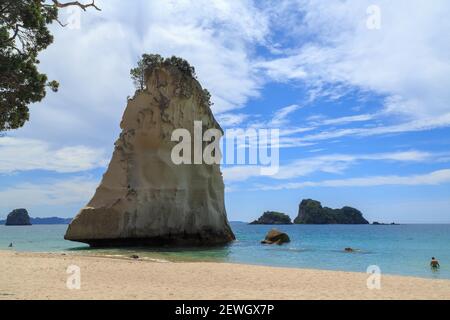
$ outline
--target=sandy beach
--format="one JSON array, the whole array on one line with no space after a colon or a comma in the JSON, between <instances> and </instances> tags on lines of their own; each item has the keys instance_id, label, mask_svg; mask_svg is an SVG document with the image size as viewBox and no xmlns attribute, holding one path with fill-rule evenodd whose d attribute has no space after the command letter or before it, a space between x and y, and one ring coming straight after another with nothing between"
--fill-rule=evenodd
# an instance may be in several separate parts
<instances>
[{"instance_id":1,"label":"sandy beach","mask_svg":"<svg viewBox=\"0 0 450 320\"><path fill-rule=\"evenodd\" d=\"M221 263L204 263L164 262L57 253L19 253L12 251L0 251L0 299L184 299L188 300L205 299L274 299L278 300L293 299L450 299L450 280L438 280L396 276L381 276L381 289L369 290L366 283L368 274L359 273L281 268ZM68 289L66 283L69 276L66 272L70 265L79 266L81 275L81 289Z\"/></svg>"}]
</instances>

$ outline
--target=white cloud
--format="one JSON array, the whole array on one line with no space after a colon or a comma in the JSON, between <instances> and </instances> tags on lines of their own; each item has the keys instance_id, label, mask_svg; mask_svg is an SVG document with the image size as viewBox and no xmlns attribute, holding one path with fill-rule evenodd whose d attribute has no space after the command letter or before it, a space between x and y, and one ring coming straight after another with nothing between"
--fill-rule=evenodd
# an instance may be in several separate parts
<instances>
[{"instance_id":1,"label":"white cloud","mask_svg":"<svg viewBox=\"0 0 450 320\"><path fill-rule=\"evenodd\" d=\"M25 183L4 189L0 189L0 202L3 207L13 208L22 207L32 208L40 206L51 206L68 205L82 203L87 203L93 195L98 184L98 181L94 181L86 178L75 178L68 180L60 180L51 182L35 184L31 183Z\"/></svg>"},{"instance_id":2,"label":"white cloud","mask_svg":"<svg viewBox=\"0 0 450 320\"><path fill-rule=\"evenodd\" d=\"M384 161L407 162L422 162L435 160L439 161L441 155L436 155L426 152L411 150L412 151L370 154L357 154L353 155L343 154L336 154L312 157L297 160L285 165L280 166L277 174L272 176L266 176L272 179L281 180L291 179L312 174L318 172L337 174L341 174L351 166L363 161ZM245 181L250 178L257 177L261 177L261 171L259 166L234 166L222 169L225 182Z\"/></svg>"},{"instance_id":3,"label":"white cloud","mask_svg":"<svg viewBox=\"0 0 450 320\"><path fill-rule=\"evenodd\" d=\"M445 30L450 30L450 7L446 0L438 0L431 3L422 1L394 1L380 0L375 3L381 10L381 30L371 30L366 27L367 17L366 9L374 3L370 0L353 2L343 1L330 1L322 2L306 0L286 1L276 9L268 10L277 14L273 22L279 21L278 26L288 31L292 39L298 38L294 45L287 46L283 57L258 63L257 67L261 68L276 80L298 80L303 81L312 88L315 95L322 90L324 95L332 95L353 88L386 96L385 111L399 113L412 118L436 117L449 112L450 88L450 61L447 54L450 50L450 43L445 35Z\"/></svg>"},{"instance_id":4,"label":"white cloud","mask_svg":"<svg viewBox=\"0 0 450 320\"><path fill-rule=\"evenodd\" d=\"M132 4L119 0L97 1L102 11L89 10L81 14L81 30L72 30L55 24L52 28L56 40L40 57L41 62L40 69L61 83L61 90L56 94L49 93L43 102L31 107L31 121L17 133L20 137L44 140L57 144L80 144L112 147L119 133L119 124L126 102L126 97L134 92L128 72L143 53L158 53L166 56L177 55L185 58L195 67L200 81L212 93L214 105L213 109L216 114L244 107L249 98L258 96L261 82L252 66L252 49L255 44L263 44L265 37L270 31L266 16L250 1L201 0L197 1L134 0ZM61 10L62 20L66 19L65 10Z\"/></svg>"},{"instance_id":5,"label":"white cloud","mask_svg":"<svg viewBox=\"0 0 450 320\"><path fill-rule=\"evenodd\" d=\"M249 115L240 113L224 113L220 114L216 117L219 123L222 127L231 127L239 125L249 118Z\"/></svg>"},{"instance_id":6,"label":"white cloud","mask_svg":"<svg viewBox=\"0 0 450 320\"><path fill-rule=\"evenodd\" d=\"M375 118L375 115L369 114L363 114L359 115L349 116L344 117L325 119L319 122L318 125L339 125L351 123L356 122L365 122L371 120Z\"/></svg>"},{"instance_id":7,"label":"white cloud","mask_svg":"<svg viewBox=\"0 0 450 320\"><path fill-rule=\"evenodd\" d=\"M247 166L234 166L223 168L222 167L222 172L224 179L225 183L240 181L244 181L252 177L260 177L261 175L261 166L249 165Z\"/></svg>"},{"instance_id":8,"label":"white cloud","mask_svg":"<svg viewBox=\"0 0 450 320\"><path fill-rule=\"evenodd\" d=\"M342 173L351 166L361 161L387 161L410 162L422 162L430 159L432 155L428 153L417 151L408 151L406 152L398 152L390 153L350 155L340 154L321 156L297 160L290 164L281 167L278 174L272 177L276 179L289 179L308 175L316 172L320 172L338 174Z\"/></svg>"},{"instance_id":9,"label":"white cloud","mask_svg":"<svg viewBox=\"0 0 450 320\"><path fill-rule=\"evenodd\" d=\"M401 186L412 186L435 185L450 183L450 169L444 169L421 175L399 176L392 175L390 176L374 176L358 178L353 178L329 180L314 182L310 181L306 182L288 183L281 185L261 185L256 188L259 190L272 190L295 189L299 189L309 187L370 187L394 185Z\"/></svg>"},{"instance_id":10,"label":"white cloud","mask_svg":"<svg viewBox=\"0 0 450 320\"><path fill-rule=\"evenodd\" d=\"M323 140L334 139L349 136L358 136L363 137L387 134L394 134L412 132L425 131L434 129L447 127L450 126L450 112L439 117L429 117L393 125L383 125L374 127L362 128L349 128L330 131L324 131L295 139L294 144L297 142L300 143Z\"/></svg>"},{"instance_id":11,"label":"white cloud","mask_svg":"<svg viewBox=\"0 0 450 320\"><path fill-rule=\"evenodd\" d=\"M290 121L287 118L288 116L301 108L301 106L297 105L291 105L284 107L276 111L272 119L269 124L270 127L275 127L284 125Z\"/></svg>"},{"instance_id":12,"label":"white cloud","mask_svg":"<svg viewBox=\"0 0 450 320\"><path fill-rule=\"evenodd\" d=\"M248 120L243 113L234 115L231 111L245 106L248 100L258 96L264 82L273 79L281 81L301 80L316 93L337 97L350 88L386 95L385 112L401 112L417 119L429 121L449 110L449 61L444 53L449 51L449 44L441 34L449 25L448 15L449 7L445 1L437 1L432 4L421 2L377 2L382 10L382 30L370 30L366 28L366 10L371 1L361 1L351 4L344 1L329 1L325 3L303 0L290 0L261 3L253 1L161 1L133 0L133 5L119 0L99 1L103 12L90 11L82 13L81 30L73 30L54 25L55 42L41 57L41 69L62 83L58 94L49 94L43 102L32 107L31 120L24 129L17 132L20 137L38 139L58 144L80 144L112 147L119 132L119 123L127 98L133 91L128 72L143 52L156 52L167 56L173 54L183 56L195 66L201 83L213 93L214 109L216 114L227 112L222 119L234 126ZM364 114L324 120L323 126L368 121L371 115ZM264 58L254 49L258 46L275 49L278 59ZM286 146L305 145L297 138L286 137ZM346 135L345 131L331 133L331 135Z\"/></svg>"},{"instance_id":13,"label":"white cloud","mask_svg":"<svg viewBox=\"0 0 450 320\"><path fill-rule=\"evenodd\" d=\"M310 120L315 120L310 123L311 127L292 127L280 130L280 147L284 148L288 148L308 146L316 144L321 141L332 140L347 137L367 137L394 134L400 134L425 131L450 127L450 113L436 117L426 117L401 123L388 125L370 123L369 121L368 126L360 127L351 127L339 129L333 128L328 129L323 127L327 125L338 125L353 122L365 121L365 119L378 117L378 115L369 115L353 116L330 119L323 119L323 117L318 115Z\"/></svg>"},{"instance_id":14,"label":"white cloud","mask_svg":"<svg viewBox=\"0 0 450 320\"><path fill-rule=\"evenodd\" d=\"M6 137L0 137L0 174L10 173L22 171L37 170L46 170L61 173L69 173L85 171L104 166L108 163L102 150L95 149L84 146L78 146L55 148L43 141L37 140Z\"/></svg>"}]
</instances>

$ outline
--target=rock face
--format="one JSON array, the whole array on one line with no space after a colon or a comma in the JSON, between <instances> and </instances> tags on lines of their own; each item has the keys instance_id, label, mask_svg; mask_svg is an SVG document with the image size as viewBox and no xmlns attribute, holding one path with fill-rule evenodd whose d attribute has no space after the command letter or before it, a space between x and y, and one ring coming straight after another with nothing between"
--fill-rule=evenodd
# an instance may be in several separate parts
<instances>
[{"instance_id":1,"label":"rock face","mask_svg":"<svg viewBox=\"0 0 450 320\"><path fill-rule=\"evenodd\" d=\"M10 213L8 214L7 219L5 223L6 226L27 226L31 225L30 218L28 213L26 209L15 209Z\"/></svg>"},{"instance_id":2,"label":"rock face","mask_svg":"<svg viewBox=\"0 0 450 320\"><path fill-rule=\"evenodd\" d=\"M208 98L198 81L176 66L165 62L146 71L146 88L138 91L128 102L121 124L122 133L116 143L111 162L93 198L74 219L66 232L65 239L87 243L93 246L148 245L215 245L227 243L235 239L227 219L224 201L224 184L219 165L195 164L174 164L171 158L172 148L180 142L171 142L171 135L175 129L185 128L194 136L194 121L202 121L203 132L210 128L221 129L211 112Z\"/></svg>"},{"instance_id":3,"label":"rock face","mask_svg":"<svg viewBox=\"0 0 450 320\"><path fill-rule=\"evenodd\" d=\"M263 244L276 244L280 245L284 243L289 243L290 241L290 239L288 235L276 229L271 229L273 230L269 231L265 238L266 239L260 242Z\"/></svg>"},{"instance_id":4,"label":"rock face","mask_svg":"<svg viewBox=\"0 0 450 320\"><path fill-rule=\"evenodd\" d=\"M267 225L285 225L292 224L291 218L287 215L283 213L277 212L268 211L263 214L259 219L252 222L249 224L256 225L260 225L258 224Z\"/></svg>"},{"instance_id":5,"label":"rock face","mask_svg":"<svg viewBox=\"0 0 450 320\"><path fill-rule=\"evenodd\" d=\"M323 207L319 201L309 199L302 201L299 207L299 213L297 217L294 221L295 224L369 224L369 222L365 219L360 211L354 208L348 207L344 207L340 209L334 209Z\"/></svg>"}]
</instances>

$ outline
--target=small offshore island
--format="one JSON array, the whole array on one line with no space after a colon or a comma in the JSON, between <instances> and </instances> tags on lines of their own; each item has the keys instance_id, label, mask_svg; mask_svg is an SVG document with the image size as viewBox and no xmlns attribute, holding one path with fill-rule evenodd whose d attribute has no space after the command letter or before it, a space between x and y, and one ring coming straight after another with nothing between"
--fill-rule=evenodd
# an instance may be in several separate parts
<instances>
[{"instance_id":1,"label":"small offshore island","mask_svg":"<svg viewBox=\"0 0 450 320\"><path fill-rule=\"evenodd\" d=\"M290 217L286 214L278 212L271 211L267 211L258 219L250 223L252 225L288 225L293 224Z\"/></svg>"},{"instance_id":2,"label":"small offshore island","mask_svg":"<svg viewBox=\"0 0 450 320\"><path fill-rule=\"evenodd\" d=\"M5 222L6 227L7 226L28 226L32 225L30 217L26 209L16 209L9 213Z\"/></svg>"}]
</instances>

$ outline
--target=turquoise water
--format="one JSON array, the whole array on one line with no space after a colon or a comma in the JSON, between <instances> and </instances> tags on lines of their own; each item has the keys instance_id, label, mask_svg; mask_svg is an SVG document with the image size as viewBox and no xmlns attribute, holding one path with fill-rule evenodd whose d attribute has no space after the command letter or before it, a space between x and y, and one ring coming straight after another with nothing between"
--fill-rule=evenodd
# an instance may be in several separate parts
<instances>
[{"instance_id":1,"label":"turquoise water","mask_svg":"<svg viewBox=\"0 0 450 320\"><path fill-rule=\"evenodd\" d=\"M21 251L53 252L58 251L86 252L123 255L137 254L143 257L180 261L218 261L288 267L366 272L368 265L378 265L383 273L424 277L429 278L443 278L450 279L450 225L401 225L397 226L347 225L302 225L280 226L279 229L290 234L291 243L281 246L264 246L259 243L272 226L249 225L237 222L231 222L232 227L238 240L230 245L218 248L190 249L171 249L167 248L151 249L90 249L85 245L63 240L67 226L61 225L51 226L39 225L28 227L10 227L0 226L0 250L6 250L10 242L14 243L14 250ZM429 267L429 260L433 255L441 262L441 269L437 272L432 272ZM344 253L346 246L358 249L356 253Z\"/></svg>"}]
</instances>

